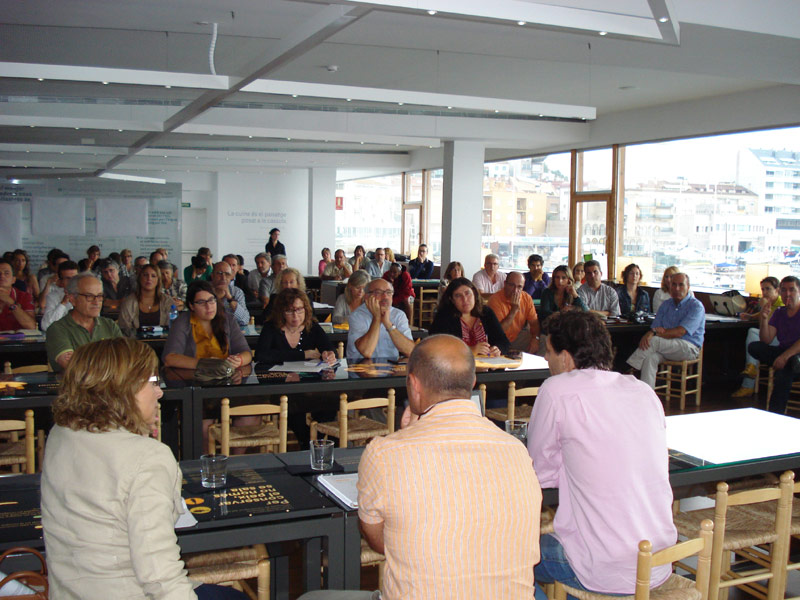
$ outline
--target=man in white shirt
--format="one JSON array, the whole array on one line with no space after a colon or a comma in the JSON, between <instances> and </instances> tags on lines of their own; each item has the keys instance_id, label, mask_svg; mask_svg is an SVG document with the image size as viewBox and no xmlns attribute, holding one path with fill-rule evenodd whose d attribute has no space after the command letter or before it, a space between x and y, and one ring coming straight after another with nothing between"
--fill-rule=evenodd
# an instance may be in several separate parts
<instances>
[{"instance_id":1,"label":"man in white shirt","mask_svg":"<svg viewBox=\"0 0 800 600\"><path fill-rule=\"evenodd\" d=\"M505 273L499 271L499 257L495 254L488 254L485 258L484 267L473 275L472 281L484 299L488 300L491 295L503 289L506 277Z\"/></svg>"},{"instance_id":2,"label":"man in white shirt","mask_svg":"<svg viewBox=\"0 0 800 600\"><path fill-rule=\"evenodd\" d=\"M374 279L379 279L388 271L391 265L385 258L386 254L384 248L378 247L374 253L374 259L368 262L365 269L370 276Z\"/></svg>"},{"instance_id":3,"label":"man in white shirt","mask_svg":"<svg viewBox=\"0 0 800 600\"><path fill-rule=\"evenodd\" d=\"M585 283L577 290L580 297L584 302L589 310L603 316L616 316L620 315L619 298L616 292L612 287L602 283L602 271L599 262L595 260L591 260L586 262L584 266L585 278Z\"/></svg>"},{"instance_id":4,"label":"man in white shirt","mask_svg":"<svg viewBox=\"0 0 800 600\"><path fill-rule=\"evenodd\" d=\"M261 280L259 285L258 296L262 303L264 309L268 304L276 281L282 270L286 269L288 266L287 260L285 255L277 254L272 259L272 273Z\"/></svg>"},{"instance_id":5,"label":"man in white shirt","mask_svg":"<svg viewBox=\"0 0 800 600\"><path fill-rule=\"evenodd\" d=\"M78 272L78 265L70 260L61 262L58 266L58 277L54 284L50 285L46 298L45 303L46 308L42 318L40 327L42 331L46 331L49 325L67 315L69 311L73 308L65 292L68 283Z\"/></svg>"},{"instance_id":6,"label":"man in white shirt","mask_svg":"<svg viewBox=\"0 0 800 600\"><path fill-rule=\"evenodd\" d=\"M328 264L325 268L321 277L322 280L341 280L349 278L352 273L352 268L347 261L343 250L340 249L335 251L335 258L334 262Z\"/></svg>"},{"instance_id":7,"label":"man in white shirt","mask_svg":"<svg viewBox=\"0 0 800 600\"><path fill-rule=\"evenodd\" d=\"M251 270L248 274L247 279L247 286L250 293L247 298L257 299L258 295L259 287L261 280L268 276L271 266L271 258L269 254L264 252L260 252L255 257L256 269Z\"/></svg>"}]
</instances>

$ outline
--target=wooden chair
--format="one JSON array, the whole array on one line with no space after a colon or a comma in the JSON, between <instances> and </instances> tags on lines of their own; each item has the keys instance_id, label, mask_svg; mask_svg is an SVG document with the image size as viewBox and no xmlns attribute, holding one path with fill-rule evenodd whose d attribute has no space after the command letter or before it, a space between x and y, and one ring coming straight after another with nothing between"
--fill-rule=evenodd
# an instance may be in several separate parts
<instances>
[{"instance_id":1,"label":"wooden chair","mask_svg":"<svg viewBox=\"0 0 800 600\"><path fill-rule=\"evenodd\" d=\"M245 593L253 600L269 600L270 594L270 563L266 548L262 543L254 546L230 550L195 554L183 557L190 578L205 584L215 584L228 585ZM245 580L257 579L257 591L253 590Z\"/></svg>"},{"instance_id":2,"label":"wooden chair","mask_svg":"<svg viewBox=\"0 0 800 600\"><path fill-rule=\"evenodd\" d=\"M383 582L385 571L385 556L374 550L367 544L366 540L361 539L360 557L361 567L378 566L378 588L383 592Z\"/></svg>"},{"instance_id":3,"label":"wooden chair","mask_svg":"<svg viewBox=\"0 0 800 600\"><path fill-rule=\"evenodd\" d=\"M701 405L702 377L703 350L702 346L696 359L679 361L665 361L659 364L654 390L665 403L669 403L673 398L680 399L680 409L684 411L687 397L694 396L696 407ZM694 385L690 390L688 383L694 379ZM664 382L659 384L659 379Z\"/></svg>"},{"instance_id":4,"label":"wooden chair","mask_svg":"<svg viewBox=\"0 0 800 600\"><path fill-rule=\"evenodd\" d=\"M340 360L344 359L345 355L345 347L344 342L340 341L337 345L337 351L336 349L337 358Z\"/></svg>"},{"instance_id":5,"label":"wooden chair","mask_svg":"<svg viewBox=\"0 0 800 600\"><path fill-rule=\"evenodd\" d=\"M38 364L16 367L12 367L12 363L9 361L4 362L4 374L25 374L45 372L53 372L49 364Z\"/></svg>"},{"instance_id":6,"label":"wooden chair","mask_svg":"<svg viewBox=\"0 0 800 600\"><path fill-rule=\"evenodd\" d=\"M417 318L416 323L418 327L423 328L428 327L433 321L438 302L438 288L420 288L418 297L416 303L417 308L416 313Z\"/></svg>"},{"instance_id":7,"label":"wooden chair","mask_svg":"<svg viewBox=\"0 0 800 600\"><path fill-rule=\"evenodd\" d=\"M322 423L311 421L310 426L310 439L316 440L319 433L323 434L326 439L330 436L339 439L339 447L346 448L350 441L361 443L365 443L371 438L390 434L394 431L395 411L395 389L388 389L386 398L368 398L347 402L347 394L343 393L340 396L340 406L337 421ZM349 416L349 411L355 411L373 408L385 408L386 410L387 423L381 423L354 412L353 416Z\"/></svg>"},{"instance_id":8,"label":"wooden chair","mask_svg":"<svg viewBox=\"0 0 800 600\"><path fill-rule=\"evenodd\" d=\"M786 411L800 411L800 381L793 381L790 392L790 396L787 402ZM760 366L768 371L768 375L766 376L767 384L766 410L769 410L769 406L774 385L774 369L763 364ZM754 393L758 393L758 379L757 377Z\"/></svg>"},{"instance_id":9,"label":"wooden chair","mask_svg":"<svg viewBox=\"0 0 800 600\"><path fill-rule=\"evenodd\" d=\"M230 407L230 401L227 397L222 399L220 424L215 424L210 427L208 434L210 454L215 454L219 442L221 454L230 455L230 447L261 447L263 452L269 452L268 447L281 453L286 452L288 420L288 399L285 395L280 397L280 405L262 404ZM231 418L237 416L260 416L264 417L261 424L253 426L231 426ZM278 425L268 418L278 414Z\"/></svg>"},{"instance_id":10,"label":"wooden chair","mask_svg":"<svg viewBox=\"0 0 800 600\"><path fill-rule=\"evenodd\" d=\"M700 522L699 537L685 541L653 553L651 541L644 540L639 543L635 592L633 598L637 600L657 599L674 600L707 600L712 551L712 532L715 525L707 519ZM698 554L698 564L695 582L674 573L661 585L651 590L650 586L651 568L672 563ZM555 600L566 600L567 593L582 600L607 600L620 597L578 590L557 582L553 586Z\"/></svg>"},{"instance_id":11,"label":"wooden chair","mask_svg":"<svg viewBox=\"0 0 800 600\"><path fill-rule=\"evenodd\" d=\"M32 555L33 558L38 560L40 566L38 571L17 571L0 578L0 590L9 582L15 581L29 588L30 592L27 592L23 595L2 595L3 600L48 600L49 589L47 577L47 568L45 560L42 554L33 548L23 547L12 547L0 554L0 570L3 570L2 563L8 556L26 554Z\"/></svg>"},{"instance_id":12,"label":"wooden chair","mask_svg":"<svg viewBox=\"0 0 800 600\"><path fill-rule=\"evenodd\" d=\"M789 529L794 473L788 471L781 476L779 486L743 491L728 495L729 485L723 482L718 484L714 508L677 513L673 518L679 533L683 535L694 529L699 521L713 516L715 524L709 591L709 597L714 600L727 597L727 587L742 587L749 593L768 600L783 599L785 589L789 544ZM766 544L772 544L772 563L756 569L734 572L731 568L731 553ZM774 501L774 517L767 520L755 518L748 507L754 504ZM765 594L752 584L764 580L770 580Z\"/></svg>"},{"instance_id":13,"label":"wooden chair","mask_svg":"<svg viewBox=\"0 0 800 600\"><path fill-rule=\"evenodd\" d=\"M485 386L484 389L484 398L483 402L485 415L490 419L501 422L517 419L526 420L530 419L532 408L532 404L525 404L517 406L516 402L517 398L531 398L535 399L539 392L540 387L532 387L516 389L516 383L512 381L508 383L507 404L506 408L495 408L485 409Z\"/></svg>"},{"instance_id":14,"label":"wooden chair","mask_svg":"<svg viewBox=\"0 0 800 600\"><path fill-rule=\"evenodd\" d=\"M34 413L29 408L25 413L25 420L0 420L0 432L9 432L9 442L0 443L0 466L10 466L13 473L19 473L21 465L25 467L25 473L30 474L35 473L35 450ZM20 431L24 432L23 440L18 439Z\"/></svg>"}]
</instances>

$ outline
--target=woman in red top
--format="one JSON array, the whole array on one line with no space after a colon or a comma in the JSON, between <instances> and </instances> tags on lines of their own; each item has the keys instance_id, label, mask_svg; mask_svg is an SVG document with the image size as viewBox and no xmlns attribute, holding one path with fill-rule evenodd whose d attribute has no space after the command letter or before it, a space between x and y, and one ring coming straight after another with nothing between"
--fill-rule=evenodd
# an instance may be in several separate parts
<instances>
[{"instance_id":1,"label":"woman in red top","mask_svg":"<svg viewBox=\"0 0 800 600\"><path fill-rule=\"evenodd\" d=\"M34 315L34 307L32 297L29 293L21 291L13 287L16 278L11 264L4 259L0 259L0 330L36 329L36 321Z\"/></svg>"},{"instance_id":2,"label":"woman in red top","mask_svg":"<svg viewBox=\"0 0 800 600\"><path fill-rule=\"evenodd\" d=\"M410 321L411 319L411 305L409 299L415 297L415 293L413 289L412 280L409 274L399 263L393 262L389 270L383 275L383 279L391 283L394 289L392 302L392 306L398 308L404 312Z\"/></svg>"}]
</instances>

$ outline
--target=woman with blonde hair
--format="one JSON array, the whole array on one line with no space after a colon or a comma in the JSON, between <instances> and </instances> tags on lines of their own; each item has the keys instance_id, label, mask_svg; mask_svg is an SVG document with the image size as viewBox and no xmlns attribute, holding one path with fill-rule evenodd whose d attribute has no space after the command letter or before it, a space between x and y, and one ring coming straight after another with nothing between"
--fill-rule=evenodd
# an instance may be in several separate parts
<instances>
[{"instance_id":1,"label":"woman with blonde hair","mask_svg":"<svg viewBox=\"0 0 800 600\"><path fill-rule=\"evenodd\" d=\"M657 313L660 306L664 301L670 298L670 277L679 272L678 267L673 265L666 268L663 274L660 287L654 294L652 305L652 312Z\"/></svg>"},{"instance_id":2,"label":"woman with blonde hair","mask_svg":"<svg viewBox=\"0 0 800 600\"><path fill-rule=\"evenodd\" d=\"M134 337L138 328L148 326L168 326L171 307L174 302L171 296L163 293L161 270L156 266L147 264L142 266L137 276L137 287L135 292L123 298L120 303L119 325L121 330L130 337Z\"/></svg>"},{"instance_id":3,"label":"woman with blonde hair","mask_svg":"<svg viewBox=\"0 0 800 600\"><path fill-rule=\"evenodd\" d=\"M349 315L363 303L365 295L365 287L371 280L370 275L363 270L356 270L349 278L343 294L339 295L335 304L331 319L333 324L339 324L348 323Z\"/></svg>"},{"instance_id":4,"label":"woman with blonde hair","mask_svg":"<svg viewBox=\"0 0 800 600\"><path fill-rule=\"evenodd\" d=\"M48 438L41 482L41 505L51 598L96 599L109 597L198 599L246 598L238 592L190 582L183 567L174 528L175 522L182 511L181 492L182 473L169 447L148 436L157 422L157 403L163 394L157 377L158 359L152 349L140 342L126 338L112 338L78 347L66 369L58 396L52 407L55 424Z\"/></svg>"}]
</instances>

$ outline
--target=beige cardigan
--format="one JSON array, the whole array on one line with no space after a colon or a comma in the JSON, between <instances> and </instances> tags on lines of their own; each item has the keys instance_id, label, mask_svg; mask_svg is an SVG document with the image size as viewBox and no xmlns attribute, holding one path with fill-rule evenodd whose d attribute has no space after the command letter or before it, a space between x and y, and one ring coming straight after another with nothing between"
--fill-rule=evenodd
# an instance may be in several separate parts
<instances>
[{"instance_id":1,"label":"beige cardigan","mask_svg":"<svg viewBox=\"0 0 800 600\"><path fill-rule=\"evenodd\" d=\"M195 600L194 583L188 579L181 559L173 524L183 509L180 494L182 477L181 472L169 448L156 440L122 430L94 433L54 426L48 438L41 482L42 520L49 572L50 598L71 600L105 600L109 598Z\"/></svg>"},{"instance_id":2,"label":"beige cardigan","mask_svg":"<svg viewBox=\"0 0 800 600\"><path fill-rule=\"evenodd\" d=\"M134 293L127 296L121 301L118 322L119 327L125 335L131 337L135 336L139 325L139 311L138 300ZM160 304L160 314L159 325L164 327L169 325L169 315L172 305L176 302L173 298L163 293Z\"/></svg>"}]
</instances>

